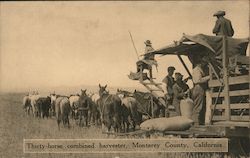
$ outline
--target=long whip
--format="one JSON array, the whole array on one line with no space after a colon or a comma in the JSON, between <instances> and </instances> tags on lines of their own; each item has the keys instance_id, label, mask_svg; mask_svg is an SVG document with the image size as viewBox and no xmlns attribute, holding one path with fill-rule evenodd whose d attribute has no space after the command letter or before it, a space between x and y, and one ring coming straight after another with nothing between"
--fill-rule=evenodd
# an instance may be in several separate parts
<instances>
[{"instance_id":1,"label":"long whip","mask_svg":"<svg viewBox=\"0 0 250 158\"><path fill-rule=\"evenodd\" d=\"M137 58L139 61L139 56L136 48L134 43L132 35L130 31L128 31L131 39L131 41L135 50L136 56L137 54Z\"/></svg>"}]
</instances>

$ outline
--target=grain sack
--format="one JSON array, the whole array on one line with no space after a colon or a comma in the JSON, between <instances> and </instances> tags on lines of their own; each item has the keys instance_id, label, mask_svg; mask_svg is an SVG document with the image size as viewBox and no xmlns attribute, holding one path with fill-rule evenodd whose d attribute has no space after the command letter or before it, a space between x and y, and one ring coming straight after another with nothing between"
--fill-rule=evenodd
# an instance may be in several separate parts
<instances>
[{"instance_id":1,"label":"grain sack","mask_svg":"<svg viewBox=\"0 0 250 158\"><path fill-rule=\"evenodd\" d=\"M180 104L180 108L181 116L185 116L189 118L193 117L192 116L192 113L194 105L193 100L189 98L187 98L182 100L181 100Z\"/></svg>"},{"instance_id":2,"label":"grain sack","mask_svg":"<svg viewBox=\"0 0 250 158\"><path fill-rule=\"evenodd\" d=\"M140 125L140 128L143 130L149 131L153 130L160 131L180 131L189 129L191 125L193 122L194 121L184 116L175 116L177 117L163 118L157 118L148 120L144 122Z\"/></svg>"}]
</instances>

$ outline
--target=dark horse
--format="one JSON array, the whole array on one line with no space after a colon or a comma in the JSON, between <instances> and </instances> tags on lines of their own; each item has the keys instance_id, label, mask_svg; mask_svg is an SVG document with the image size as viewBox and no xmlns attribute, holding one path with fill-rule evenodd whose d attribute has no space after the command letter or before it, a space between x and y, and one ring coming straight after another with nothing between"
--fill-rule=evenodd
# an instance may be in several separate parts
<instances>
[{"instance_id":1,"label":"dark horse","mask_svg":"<svg viewBox=\"0 0 250 158\"><path fill-rule=\"evenodd\" d=\"M98 125L102 124L99 122L101 122L100 119L100 110L97 105L98 104L94 102L91 97L88 96L89 105L90 105L89 113L88 118L89 116L89 121L90 125L92 123L97 126Z\"/></svg>"},{"instance_id":2,"label":"dark horse","mask_svg":"<svg viewBox=\"0 0 250 158\"><path fill-rule=\"evenodd\" d=\"M80 119L79 126L82 126L82 121L84 118L85 124L85 126L88 126L88 115L90 108L90 102L88 97L86 93L86 90L82 90L81 88L81 94L79 98L79 104L77 109L77 113L79 116L79 121Z\"/></svg>"},{"instance_id":3,"label":"dark horse","mask_svg":"<svg viewBox=\"0 0 250 158\"><path fill-rule=\"evenodd\" d=\"M122 102L122 108L123 108L122 112L123 122L122 121L124 128L125 132L129 132L129 124L130 126L131 124L133 132L135 130L136 126L139 126L142 121L142 114L139 110L138 112L138 106L139 102L133 97L133 93L131 93L127 91L117 89L117 93L116 94L121 98Z\"/></svg>"},{"instance_id":4,"label":"dark horse","mask_svg":"<svg viewBox=\"0 0 250 158\"><path fill-rule=\"evenodd\" d=\"M151 118L155 118L160 117L160 115L164 116L165 111L165 107L161 105L155 97L150 93L142 92L134 90L133 96L139 103L137 108L139 112L144 113L142 114L146 115Z\"/></svg>"},{"instance_id":5,"label":"dark horse","mask_svg":"<svg viewBox=\"0 0 250 158\"><path fill-rule=\"evenodd\" d=\"M102 122L107 128L108 132L110 132L111 127L113 127L115 132L120 132L121 130L122 111L121 100L117 95L111 95L106 89L107 85L103 86L102 87L99 83L99 92L100 100L98 101L99 103L101 114Z\"/></svg>"}]
</instances>

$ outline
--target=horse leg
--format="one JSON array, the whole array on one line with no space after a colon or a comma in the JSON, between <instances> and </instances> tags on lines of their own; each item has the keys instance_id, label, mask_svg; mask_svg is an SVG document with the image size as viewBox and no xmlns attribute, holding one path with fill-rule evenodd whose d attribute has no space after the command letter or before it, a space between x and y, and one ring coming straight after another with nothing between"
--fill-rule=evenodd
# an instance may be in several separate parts
<instances>
[{"instance_id":1,"label":"horse leg","mask_svg":"<svg viewBox=\"0 0 250 158\"><path fill-rule=\"evenodd\" d=\"M94 118L93 120L93 115L92 111L90 111L88 112L89 116L88 114L89 122L89 124L95 123L93 122Z\"/></svg>"},{"instance_id":2,"label":"horse leg","mask_svg":"<svg viewBox=\"0 0 250 158\"><path fill-rule=\"evenodd\" d=\"M70 127L69 118L68 114L66 117L66 121L68 126L69 129Z\"/></svg>"},{"instance_id":3,"label":"horse leg","mask_svg":"<svg viewBox=\"0 0 250 158\"><path fill-rule=\"evenodd\" d=\"M128 122L130 123L128 124L132 126L132 130L135 131L135 122L133 118L132 117L132 116L127 117L129 118ZM128 129L129 131L129 128Z\"/></svg>"},{"instance_id":4,"label":"horse leg","mask_svg":"<svg viewBox=\"0 0 250 158\"><path fill-rule=\"evenodd\" d=\"M85 119L86 117L85 123L86 121L86 126L88 126L91 122L91 118L89 117L90 115L89 111L86 111L85 114Z\"/></svg>"},{"instance_id":5,"label":"horse leg","mask_svg":"<svg viewBox=\"0 0 250 158\"><path fill-rule=\"evenodd\" d=\"M82 116L80 112L79 117L79 125L81 128L82 124Z\"/></svg>"},{"instance_id":6,"label":"horse leg","mask_svg":"<svg viewBox=\"0 0 250 158\"><path fill-rule=\"evenodd\" d=\"M57 119L58 130L60 130L60 119Z\"/></svg>"}]
</instances>

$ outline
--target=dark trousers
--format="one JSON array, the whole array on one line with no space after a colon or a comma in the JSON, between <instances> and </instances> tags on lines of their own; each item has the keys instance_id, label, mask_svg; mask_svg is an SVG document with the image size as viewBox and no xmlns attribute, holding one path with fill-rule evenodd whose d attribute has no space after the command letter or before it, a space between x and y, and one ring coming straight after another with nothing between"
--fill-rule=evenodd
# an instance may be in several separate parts
<instances>
[{"instance_id":1,"label":"dark trousers","mask_svg":"<svg viewBox=\"0 0 250 158\"><path fill-rule=\"evenodd\" d=\"M192 118L194 122L195 125L201 125L205 123L205 108L206 110L205 105L206 107L205 102L205 91L203 87L199 84L196 84L193 89L192 93L192 97L194 104L193 112L192 114Z\"/></svg>"}]
</instances>

